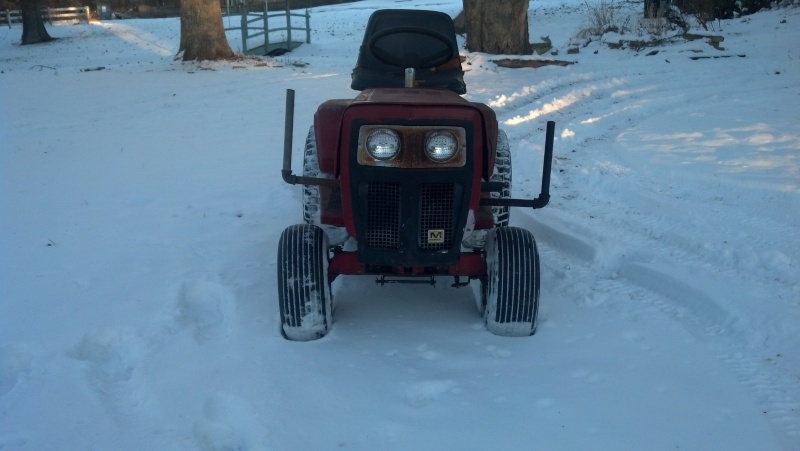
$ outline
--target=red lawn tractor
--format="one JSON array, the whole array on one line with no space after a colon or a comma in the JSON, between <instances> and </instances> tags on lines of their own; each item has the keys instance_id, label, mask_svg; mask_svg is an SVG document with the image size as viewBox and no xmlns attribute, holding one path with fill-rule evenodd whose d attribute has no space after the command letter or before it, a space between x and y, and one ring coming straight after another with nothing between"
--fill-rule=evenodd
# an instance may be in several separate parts
<instances>
[{"instance_id":1,"label":"red lawn tractor","mask_svg":"<svg viewBox=\"0 0 800 451\"><path fill-rule=\"evenodd\" d=\"M487 105L463 99L466 91L452 18L441 12L393 9L376 11L369 19L350 86L361 93L353 99L327 101L318 107L305 143L303 176L294 175L291 169L294 91L287 90L283 179L289 184L303 184L303 224L288 227L281 235L278 254L279 303L283 337L299 342L325 337L333 324L331 282L340 275L373 275L379 283L435 283L435 277L452 276L456 286L466 286L473 280L480 281L480 304L488 331L502 336L529 336L535 332L540 291L538 250L533 236L528 230L508 226L510 207L542 208L548 203L554 122L547 123L541 194L535 199L511 199L511 154L505 131L499 130L495 113Z\"/></svg>"}]
</instances>

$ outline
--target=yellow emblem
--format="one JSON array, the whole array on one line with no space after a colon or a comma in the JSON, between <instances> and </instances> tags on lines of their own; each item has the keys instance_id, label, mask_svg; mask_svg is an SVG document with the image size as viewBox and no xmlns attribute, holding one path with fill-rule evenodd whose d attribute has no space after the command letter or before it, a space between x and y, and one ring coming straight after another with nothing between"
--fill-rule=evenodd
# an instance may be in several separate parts
<instances>
[{"instance_id":1,"label":"yellow emblem","mask_svg":"<svg viewBox=\"0 0 800 451\"><path fill-rule=\"evenodd\" d=\"M445 233L443 229L433 229L428 231L428 243L437 244L444 243L445 239Z\"/></svg>"}]
</instances>

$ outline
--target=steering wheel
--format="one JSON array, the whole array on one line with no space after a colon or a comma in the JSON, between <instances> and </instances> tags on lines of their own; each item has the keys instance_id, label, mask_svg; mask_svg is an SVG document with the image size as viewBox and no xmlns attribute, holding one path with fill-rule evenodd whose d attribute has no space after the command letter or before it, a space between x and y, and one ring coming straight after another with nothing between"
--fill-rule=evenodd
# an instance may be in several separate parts
<instances>
[{"instance_id":1,"label":"steering wheel","mask_svg":"<svg viewBox=\"0 0 800 451\"><path fill-rule=\"evenodd\" d=\"M428 36L445 45L445 49L431 54L419 59L409 66L418 69L425 69L437 67L449 61L457 50L455 44L445 35L436 31L427 28L410 26L388 28L372 35L368 43L368 47L371 53L378 59L384 63L405 69L406 63L409 55L395 55L386 51L378 46L378 42L385 37L401 33L413 33Z\"/></svg>"}]
</instances>

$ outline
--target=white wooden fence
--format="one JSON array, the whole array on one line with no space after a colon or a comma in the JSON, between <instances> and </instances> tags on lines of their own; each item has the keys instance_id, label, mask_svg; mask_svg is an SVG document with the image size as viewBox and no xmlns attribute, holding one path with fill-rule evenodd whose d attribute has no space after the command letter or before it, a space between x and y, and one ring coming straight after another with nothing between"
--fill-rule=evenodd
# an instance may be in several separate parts
<instances>
[{"instance_id":1,"label":"white wooden fence","mask_svg":"<svg viewBox=\"0 0 800 451\"><path fill-rule=\"evenodd\" d=\"M42 15L45 21L51 23L55 21L74 20L84 20L89 23L91 16L90 8L87 6L79 7L51 8L42 10ZM22 17L21 11L15 10L5 10L0 13L0 23L4 21L10 28L13 23L22 23Z\"/></svg>"}]
</instances>

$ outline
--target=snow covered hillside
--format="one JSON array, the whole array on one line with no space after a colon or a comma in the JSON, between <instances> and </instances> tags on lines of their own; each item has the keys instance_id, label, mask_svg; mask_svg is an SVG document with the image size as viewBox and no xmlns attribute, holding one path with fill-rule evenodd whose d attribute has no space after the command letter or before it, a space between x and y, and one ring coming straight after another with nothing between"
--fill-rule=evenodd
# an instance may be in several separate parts
<instances>
[{"instance_id":1,"label":"snow covered hillside","mask_svg":"<svg viewBox=\"0 0 800 451\"><path fill-rule=\"evenodd\" d=\"M584 1L537 0L530 5L531 37L548 36L567 67L507 69L493 63L497 56L464 52L468 99L492 105L510 139L514 158L515 197L537 195L546 120L557 125L551 205L539 211L512 210L512 224L535 232L543 264L540 321L535 337L509 339L488 334L477 312L473 288L451 288L447 278L432 286L377 286L372 278L343 277L334 283L335 325L328 337L311 343L286 342L279 333L276 272L277 242L283 228L301 221L301 191L280 180L285 89L296 89L295 148L299 149L317 105L329 98L351 98L350 75L368 16L378 8L425 8L457 14L460 0L366 0L311 10L312 42L284 56L231 63L186 64L173 60L179 41L178 19L134 20L48 27L56 42L20 47L21 28L0 28L0 449L9 450L442 449L800 450L800 46L800 8L777 9L714 24L725 49L715 49L704 39L675 42L638 51L608 47L625 36L611 35L590 42L574 38L589 16ZM623 14L639 13L640 3L619 3Z\"/></svg>"}]
</instances>

